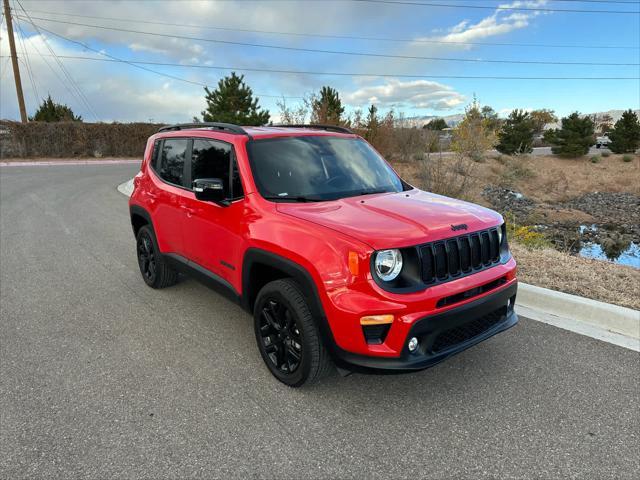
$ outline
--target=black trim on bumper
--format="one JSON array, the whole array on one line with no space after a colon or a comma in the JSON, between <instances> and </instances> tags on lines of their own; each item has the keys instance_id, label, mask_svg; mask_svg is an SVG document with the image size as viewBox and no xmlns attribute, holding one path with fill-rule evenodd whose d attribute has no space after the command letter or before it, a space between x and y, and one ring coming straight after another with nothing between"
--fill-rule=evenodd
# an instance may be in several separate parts
<instances>
[{"instance_id":1,"label":"black trim on bumper","mask_svg":"<svg viewBox=\"0 0 640 480\"><path fill-rule=\"evenodd\" d=\"M341 350L332 352L338 366L351 370L390 370L399 371L418 370L430 367L515 325L519 320L513 308L518 285L514 284L480 299L442 313L426 317L416 322L408 333L406 341L415 336L420 340L420 347L414 353L409 352L406 344L400 356L392 358L386 357L377 357L355 354ZM441 341L435 343L441 335L452 335L452 333L462 339L459 343L452 343L449 347ZM467 338L459 334L466 331L476 334ZM487 326L478 332L479 327ZM511 308L506 308L509 301ZM438 348L435 352L434 345Z\"/></svg>"}]
</instances>

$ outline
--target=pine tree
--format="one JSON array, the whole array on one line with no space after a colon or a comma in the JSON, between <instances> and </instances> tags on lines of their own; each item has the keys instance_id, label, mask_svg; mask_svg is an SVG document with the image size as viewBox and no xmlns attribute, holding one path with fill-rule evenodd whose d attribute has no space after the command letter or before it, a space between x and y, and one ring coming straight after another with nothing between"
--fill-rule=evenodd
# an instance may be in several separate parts
<instances>
[{"instance_id":1,"label":"pine tree","mask_svg":"<svg viewBox=\"0 0 640 480\"><path fill-rule=\"evenodd\" d=\"M552 152L563 157L573 158L585 155L589 152L590 146L594 144L594 124L591 118L587 116L581 118L579 112L575 112L570 115L562 119L561 128L546 131L544 137L545 141L552 144Z\"/></svg>"},{"instance_id":2,"label":"pine tree","mask_svg":"<svg viewBox=\"0 0 640 480\"><path fill-rule=\"evenodd\" d=\"M439 131L449 127L448 126L446 122L443 118L436 118L431 120L422 128L425 128L429 130Z\"/></svg>"},{"instance_id":3,"label":"pine tree","mask_svg":"<svg viewBox=\"0 0 640 480\"><path fill-rule=\"evenodd\" d=\"M380 124L380 120L377 114L377 107L372 104L368 110L366 120L364 124L365 132L364 136L367 141L372 142L377 138L378 131Z\"/></svg>"},{"instance_id":4,"label":"pine tree","mask_svg":"<svg viewBox=\"0 0 640 480\"><path fill-rule=\"evenodd\" d=\"M252 89L244 83L244 75L237 76L233 71L230 76L225 77L219 81L216 90L211 91L205 86L207 109L201 113L204 122L219 122L250 126L258 126L268 124L270 117L269 111L259 108L258 103L258 98L254 99Z\"/></svg>"},{"instance_id":5,"label":"pine tree","mask_svg":"<svg viewBox=\"0 0 640 480\"><path fill-rule=\"evenodd\" d=\"M634 153L640 146L640 124L637 115L630 109L623 113L622 117L615 123L613 130L610 131L608 135L611 141L608 148L615 153Z\"/></svg>"},{"instance_id":6,"label":"pine tree","mask_svg":"<svg viewBox=\"0 0 640 480\"><path fill-rule=\"evenodd\" d=\"M341 102L338 91L328 86L323 86L318 96L317 96L311 100L312 111L311 118L311 123L334 125L340 125L342 122L342 116L345 110Z\"/></svg>"},{"instance_id":7,"label":"pine tree","mask_svg":"<svg viewBox=\"0 0 640 480\"><path fill-rule=\"evenodd\" d=\"M535 124L528 112L517 109L512 111L507 120L504 121L498 135L499 142L496 148L500 153L509 155L527 153L532 153L533 138L535 131Z\"/></svg>"},{"instance_id":8,"label":"pine tree","mask_svg":"<svg viewBox=\"0 0 640 480\"><path fill-rule=\"evenodd\" d=\"M30 118L31 121L56 122L67 121L75 121L82 122L82 117L74 114L71 108L64 104L55 103L52 99L50 95L46 98L35 113L33 117Z\"/></svg>"}]
</instances>

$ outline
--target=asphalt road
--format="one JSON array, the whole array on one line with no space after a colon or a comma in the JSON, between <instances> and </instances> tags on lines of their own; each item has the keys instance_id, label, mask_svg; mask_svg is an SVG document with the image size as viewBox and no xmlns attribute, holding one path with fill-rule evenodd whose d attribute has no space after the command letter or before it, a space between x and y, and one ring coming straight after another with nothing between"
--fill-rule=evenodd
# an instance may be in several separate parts
<instances>
[{"instance_id":1,"label":"asphalt road","mask_svg":"<svg viewBox=\"0 0 640 480\"><path fill-rule=\"evenodd\" d=\"M264 367L256 347L248 313L194 281L186 279L174 287L159 292L146 287L139 275L125 197L116 191L116 185L130 178L137 168L130 165L111 166L6 167L0 169L0 477L175 478L179 477L342 478L635 478L640 468L640 356L634 352L525 319L516 327L432 369L413 374L333 376L315 388L292 390L276 382Z\"/></svg>"}]
</instances>

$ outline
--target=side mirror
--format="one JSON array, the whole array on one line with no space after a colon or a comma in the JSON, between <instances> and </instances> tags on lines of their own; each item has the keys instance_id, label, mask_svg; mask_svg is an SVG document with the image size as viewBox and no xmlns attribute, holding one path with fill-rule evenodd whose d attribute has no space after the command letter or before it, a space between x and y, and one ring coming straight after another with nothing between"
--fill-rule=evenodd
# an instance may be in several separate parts
<instances>
[{"instance_id":1,"label":"side mirror","mask_svg":"<svg viewBox=\"0 0 640 480\"><path fill-rule=\"evenodd\" d=\"M203 178L194 180L192 184L195 195L198 200L205 201L210 201L221 204L225 204L226 198L224 188L224 184L222 180L217 178Z\"/></svg>"}]
</instances>

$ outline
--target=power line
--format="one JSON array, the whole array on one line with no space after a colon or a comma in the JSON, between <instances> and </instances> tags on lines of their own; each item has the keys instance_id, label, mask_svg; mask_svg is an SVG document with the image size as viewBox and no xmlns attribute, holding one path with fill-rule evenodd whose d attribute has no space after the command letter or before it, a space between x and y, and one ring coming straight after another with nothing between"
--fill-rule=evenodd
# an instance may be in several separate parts
<instances>
[{"instance_id":1,"label":"power line","mask_svg":"<svg viewBox=\"0 0 640 480\"><path fill-rule=\"evenodd\" d=\"M504 76L492 75L488 76L466 75L443 75L409 74L388 74L353 72L331 72L296 70L258 68L252 67L222 66L147 61L100 58L96 57L74 56L61 56L61 58L75 60L108 62L138 65L148 65L217 70L255 72L260 73L302 75L365 77L398 78L431 79L476 79L499 80L640 80L640 77L561 77L539 76L534 77L524 76ZM280 99L281 96L274 96Z\"/></svg>"},{"instance_id":2,"label":"power line","mask_svg":"<svg viewBox=\"0 0 640 480\"><path fill-rule=\"evenodd\" d=\"M433 7L467 9L478 9L489 10L512 11L551 12L574 13L599 14L620 14L639 13L638 11L622 10L616 10L561 8L530 7L522 6L494 5L453 4L449 3L417 1L398 0L304 0L311 1L355 3L367 3L421 7ZM300 0L270 0L273 2L296 2ZM245 0L243 1L256 3L266 1L264 0ZM112 2L112 0L91 0L95 2ZM211 0L216 2L235 1L239 0ZM122 0L130 2L140 2L140 0ZM72 1L81 1L85 2L88 0L67 0L67 2ZM151 1L176 1L174 0L148 0Z\"/></svg>"},{"instance_id":3,"label":"power line","mask_svg":"<svg viewBox=\"0 0 640 480\"><path fill-rule=\"evenodd\" d=\"M69 38L40 26L40 29L50 34L67 41L83 47L84 48L100 55L108 57L111 61L128 64L129 65L146 71L155 74L168 78L179 81L203 87L209 87L210 85L169 74L151 69L130 61L113 56L105 52L93 48L82 42L75 40ZM301 96L287 96L277 95L259 94L257 93L254 95L269 98L280 98L301 99L305 97Z\"/></svg>"},{"instance_id":4,"label":"power line","mask_svg":"<svg viewBox=\"0 0 640 480\"><path fill-rule=\"evenodd\" d=\"M25 13L27 21L31 24L42 38L45 45L54 58L60 69L72 88L67 90L73 91L74 89L80 101L97 122L99 120L98 116L88 99L68 71L47 40L41 33L37 26L33 21L20 2L20 0L17 1L21 9ZM13 15L16 17L23 19L25 18L19 15ZM72 96L76 97L73 93Z\"/></svg>"},{"instance_id":5,"label":"power line","mask_svg":"<svg viewBox=\"0 0 640 480\"><path fill-rule=\"evenodd\" d=\"M639 63L605 62L575 62L553 61L521 60L488 59L466 58L453 58L422 56L388 54L369 52L358 52L339 50L318 49L268 44L223 40L172 34L151 32L99 25L95 25L69 21L49 19L41 17L29 17L39 20L105 30L139 34L165 38L172 38L195 41L232 45L312 53L334 54L338 55L401 59L408 60L421 60L470 63L512 64L557 65L596 66L639 66Z\"/></svg>"},{"instance_id":6,"label":"power line","mask_svg":"<svg viewBox=\"0 0 640 480\"><path fill-rule=\"evenodd\" d=\"M399 0L345 0L354 2L367 3L414 6L425 6L449 8L489 9L499 11L522 11L545 12L583 13L623 14L634 13L638 13L637 11L621 10L566 9L535 7L505 6L499 5L495 6L481 5L469 5L453 4Z\"/></svg>"},{"instance_id":7,"label":"power line","mask_svg":"<svg viewBox=\"0 0 640 480\"><path fill-rule=\"evenodd\" d=\"M554 48L597 49L640 49L640 46L586 45L548 44L495 42L474 42L448 41L432 39L418 39L360 36L323 34L317 33L286 32L280 31L246 29L196 24L186 24L138 19L75 14L68 12L54 12L39 10L29 10L33 13L92 19L164 26L181 27L225 31L289 36L304 37L311 37L335 39L377 41L424 44L457 45L498 46L508 46Z\"/></svg>"}]
</instances>

